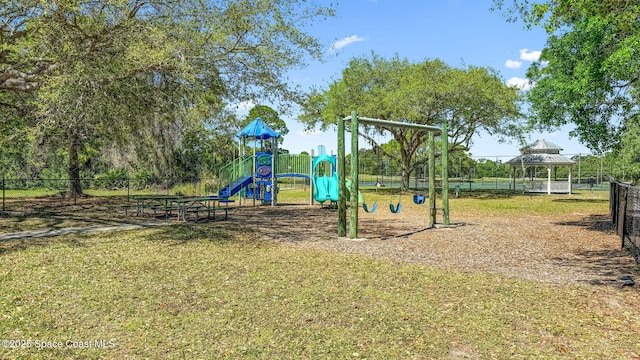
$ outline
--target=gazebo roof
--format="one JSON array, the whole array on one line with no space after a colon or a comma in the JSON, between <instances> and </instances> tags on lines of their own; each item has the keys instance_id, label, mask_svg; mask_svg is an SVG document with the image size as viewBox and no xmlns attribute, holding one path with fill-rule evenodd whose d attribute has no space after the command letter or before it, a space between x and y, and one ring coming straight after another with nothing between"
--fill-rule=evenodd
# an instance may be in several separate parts
<instances>
[{"instance_id":1,"label":"gazebo roof","mask_svg":"<svg viewBox=\"0 0 640 360\"><path fill-rule=\"evenodd\" d=\"M520 165L524 164L526 166L537 165L541 166L552 165L564 165L566 166L575 164L576 162L562 155L558 154L524 154L507 161L508 164L513 165Z\"/></svg>"},{"instance_id":2,"label":"gazebo roof","mask_svg":"<svg viewBox=\"0 0 640 360\"><path fill-rule=\"evenodd\" d=\"M558 154L564 149L548 141L543 139L540 139L526 146L522 151L523 154L532 154L536 153L541 154Z\"/></svg>"},{"instance_id":3,"label":"gazebo roof","mask_svg":"<svg viewBox=\"0 0 640 360\"><path fill-rule=\"evenodd\" d=\"M559 166L568 166L576 163L572 160L560 154L562 148L544 139L540 139L524 148L521 155L506 162L513 166L517 165L534 166L548 166L552 165Z\"/></svg>"}]
</instances>

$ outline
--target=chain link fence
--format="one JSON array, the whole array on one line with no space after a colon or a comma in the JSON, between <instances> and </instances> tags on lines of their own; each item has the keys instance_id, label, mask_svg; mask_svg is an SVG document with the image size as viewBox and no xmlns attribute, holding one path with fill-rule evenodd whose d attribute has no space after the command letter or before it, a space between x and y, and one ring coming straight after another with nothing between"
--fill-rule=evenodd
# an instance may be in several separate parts
<instances>
[{"instance_id":1,"label":"chain link fence","mask_svg":"<svg viewBox=\"0 0 640 360\"><path fill-rule=\"evenodd\" d=\"M640 265L640 187L619 182L611 178L610 195L610 210L613 224L616 229L616 233L620 236L622 248L628 249L633 255L638 265Z\"/></svg>"},{"instance_id":2,"label":"chain link fence","mask_svg":"<svg viewBox=\"0 0 640 360\"><path fill-rule=\"evenodd\" d=\"M149 177L145 178L90 179L80 179L84 195L106 197L118 197L127 202L132 195L159 195L202 196L217 193L219 186L218 178L194 179L186 179ZM51 200L63 203L76 203L77 199L75 195L69 192L71 180L67 178L57 179L15 178L7 178L3 176L0 183L0 189L2 193L2 211L10 210L12 200L47 197Z\"/></svg>"},{"instance_id":3,"label":"chain link fence","mask_svg":"<svg viewBox=\"0 0 640 360\"><path fill-rule=\"evenodd\" d=\"M210 196L218 194L222 181L217 177L200 178L196 179L182 178L161 178L157 177L131 178L124 177L113 179L95 179L84 178L80 180L84 195L105 198L117 199L124 203L129 201L131 196L140 195ZM2 177L0 181L1 199L1 211L9 211L19 203L22 208L31 199L42 198L46 197L49 203L68 204L76 204L78 199L69 191L71 180L67 178L49 179L25 178L12 178ZM297 178L282 178L278 180L279 189L284 190L307 189L309 185L309 179Z\"/></svg>"}]
</instances>

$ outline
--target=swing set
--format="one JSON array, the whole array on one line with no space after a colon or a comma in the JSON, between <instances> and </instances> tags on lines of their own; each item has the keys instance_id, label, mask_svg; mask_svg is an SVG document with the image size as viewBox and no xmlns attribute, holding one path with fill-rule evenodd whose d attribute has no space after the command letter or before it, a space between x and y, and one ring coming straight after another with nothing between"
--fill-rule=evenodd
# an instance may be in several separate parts
<instances>
[{"instance_id":1,"label":"swing set","mask_svg":"<svg viewBox=\"0 0 640 360\"><path fill-rule=\"evenodd\" d=\"M390 196L389 205L390 212L396 214L400 213L402 206L402 192L403 191L399 190L398 195L398 200L394 206L393 198L394 176L389 176L387 172L387 178L391 179L390 191L389 192ZM367 213L374 213L378 207L378 203L374 202L370 208L367 204L363 202L362 204L363 210ZM425 195L423 194L415 193L413 197L413 202L418 205L422 205L425 201ZM376 195L377 193L377 185L376 187Z\"/></svg>"},{"instance_id":2,"label":"swing set","mask_svg":"<svg viewBox=\"0 0 640 360\"><path fill-rule=\"evenodd\" d=\"M416 191L413 196L413 200L414 204L421 205L425 203L426 198L424 192L420 192L416 189L420 188L418 186L418 172L416 169L415 183L415 187ZM426 168L422 176L423 180L422 180L424 183L424 178L426 178ZM423 188L424 190L424 185Z\"/></svg>"},{"instance_id":3,"label":"swing set","mask_svg":"<svg viewBox=\"0 0 640 360\"><path fill-rule=\"evenodd\" d=\"M398 195L398 201L394 207L393 198L394 178L392 175L391 180L391 188L389 194L390 194L389 207L391 213L397 214L401 212L402 207L401 198L402 191L400 188Z\"/></svg>"},{"instance_id":4,"label":"swing set","mask_svg":"<svg viewBox=\"0 0 640 360\"><path fill-rule=\"evenodd\" d=\"M377 202L374 202L370 208L363 200L362 204L363 210L367 213L373 213L377 210L378 204ZM376 180L376 195L377 193L380 182L380 180L378 177ZM381 166L380 157L379 152L378 155L378 166Z\"/></svg>"},{"instance_id":5,"label":"swing set","mask_svg":"<svg viewBox=\"0 0 640 360\"><path fill-rule=\"evenodd\" d=\"M350 213L348 238L355 240L358 236L358 222L359 162L358 152L359 146L359 138L358 134L359 124L364 124L389 128L400 128L420 130L428 132L429 157L428 161L429 171L429 227L435 226L437 212L435 194L435 140L434 133L441 133L442 143L442 196L443 226L449 226L448 182L447 161L448 147L447 124L443 123L440 127L368 118L358 116L356 111L352 111L351 116L345 117L338 117L337 121L338 127L338 167L339 196L338 205L338 237L347 237L347 205L347 196L349 192L349 209ZM351 142L351 180L349 190L346 186L346 167L345 122L350 122ZM401 196L401 189L398 195L398 201L394 206L392 191L389 207L391 212L395 214L400 213L402 207ZM414 204L424 204L426 199L424 194L414 194ZM370 208L363 202L363 210L368 213L376 212L378 203L374 202Z\"/></svg>"},{"instance_id":6,"label":"swing set","mask_svg":"<svg viewBox=\"0 0 640 360\"><path fill-rule=\"evenodd\" d=\"M393 200L393 193L392 193L394 185L393 176L390 177L388 174L388 164L384 166L387 172L386 175L388 179L391 179L390 193L389 208L392 213L397 214L401 211L402 207L401 198L401 190L398 196L398 201L395 206L392 200ZM370 208L364 201L362 204L363 210L367 213L373 213L377 210L378 204L377 202L374 202ZM378 181L376 184L376 195L377 193L377 189L379 185ZM378 155L378 163L381 164L380 160Z\"/></svg>"}]
</instances>

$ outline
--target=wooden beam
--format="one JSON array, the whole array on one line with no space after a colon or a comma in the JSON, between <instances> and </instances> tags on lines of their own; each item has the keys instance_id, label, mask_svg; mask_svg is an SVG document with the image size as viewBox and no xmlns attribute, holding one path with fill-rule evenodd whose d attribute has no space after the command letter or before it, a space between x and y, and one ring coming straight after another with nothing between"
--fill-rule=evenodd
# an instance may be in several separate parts
<instances>
[{"instance_id":1,"label":"wooden beam","mask_svg":"<svg viewBox=\"0 0 640 360\"><path fill-rule=\"evenodd\" d=\"M417 129L434 132L439 135L442 131L441 127L418 124L406 123L394 121L384 120L371 118L361 117L357 117L359 123L364 124L397 128L413 129ZM345 118L345 120L351 120L352 116Z\"/></svg>"},{"instance_id":2,"label":"wooden beam","mask_svg":"<svg viewBox=\"0 0 640 360\"><path fill-rule=\"evenodd\" d=\"M358 238L358 195L359 179L358 138L358 119L356 111L352 111L351 122L351 178L350 201L350 213L349 234L349 238L354 239Z\"/></svg>"}]
</instances>

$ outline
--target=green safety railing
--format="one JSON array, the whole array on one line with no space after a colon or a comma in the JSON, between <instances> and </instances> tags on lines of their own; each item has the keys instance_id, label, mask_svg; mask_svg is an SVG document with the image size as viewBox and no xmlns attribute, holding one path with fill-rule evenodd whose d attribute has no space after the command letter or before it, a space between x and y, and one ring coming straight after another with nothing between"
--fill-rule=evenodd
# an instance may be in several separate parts
<instances>
[{"instance_id":1,"label":"green safety railing","mask_svg":"<svg viewBox=\"0 0 640 360\"><path fill-rule=\"evenodd\" d=\"M237 179L244 176L251 176L253 173L252 169L253 167L253 157L249 156L243 159L236 159L228 164L224 166L219 170L219 174L220 186L222 187L230 184Z\"/></svg>"},{"instance_id":2,"label":"green safety railing","mask_svg":"<svg viewBox=\"0 0 640 360\"><path fill-rule=\"evenodd\" d=\"M287 174L293 174L311 176L311 159L310 155L302 154L281 154L276 157L275 166L275 175L279 176Z\"/></svg>"},{"instance_id":3,"label":"green safety railing","mask_svg":"<svg viewBox=\"0 0 640 360\"><path fill-rule=\"evenodd\" d=\"M289 174L310 176L311 172L311 159L310 155L302 154L281 154L276 157L274 175L279 176ZM220 187L226 186L241 177L253 175L253 156L249 156L242 159L237 159L222 167L219 171Z\"/></svg>"}]
</instances>

